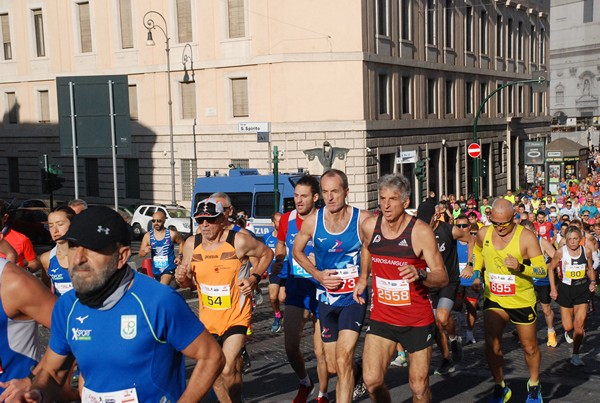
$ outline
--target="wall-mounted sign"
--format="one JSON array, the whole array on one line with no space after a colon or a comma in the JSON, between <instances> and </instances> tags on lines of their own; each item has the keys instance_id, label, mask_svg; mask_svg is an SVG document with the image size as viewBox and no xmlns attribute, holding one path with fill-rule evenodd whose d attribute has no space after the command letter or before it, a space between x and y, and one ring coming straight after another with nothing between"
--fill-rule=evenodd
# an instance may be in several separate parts
<instances>
[{"instance_id":1,"label":"wall-mounted sign","mask_svg":"<svg viewBox=\"0 0 600 403\"><path fill-rule=\"evenodd\" d=\"M544 146L546 144L542 141L524 141L524 154L525 156L524 161L526 165L539 165L544 164L545 157L544 152Z\"/></svg>"}]
</instances>

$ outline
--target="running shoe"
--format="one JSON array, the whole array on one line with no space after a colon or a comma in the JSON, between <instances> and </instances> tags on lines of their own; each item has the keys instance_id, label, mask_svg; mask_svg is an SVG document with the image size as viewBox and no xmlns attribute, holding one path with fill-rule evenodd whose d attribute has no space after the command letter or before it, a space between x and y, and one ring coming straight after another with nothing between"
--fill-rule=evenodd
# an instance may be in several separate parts
<instances>
[{"instance_id":1,"label":"running shoe","mask_svg":"<svg viewBox=\"0 0 600 403\"><path fill-rule=\"evenodd\" d=\"M281 319L276 317L275 316L271 329L272 333L278 333L281 329Z\"/></svg>"},{"instance_id":2,"label":"running shoe","mask_svg":"<svg viewBox=\"0 0 600 403\"><path fill-rule=\"evenodd\" d=\"M494 390L492 398L490 399L490 403L501 403L508 402L512 396L512 392L510 388L506 387L507 386L503 387L499 384L495 384Z\"/></svg>"},{"instance_id":3,"label":"running shoe","mask_svg":"<svg viewBox=\"0 0 600 403\"><path fill-rule=\"evenodd\" d=\"M458 362L462 361L463 357L462 337L458 336L457 336L455 340L450 342L451 352L452 350L452 359L454 362Z\"/></svg>"},{"instance_id":4,"label":"running shoe","mask_svg":"<svg viewBox=\"0 0 600 403\"><path fill-rule=\"evenodd\" d=\"M578 355L580 354L573 354L570 361L571 365L578 367L583 366L585 365L580 356Z\"/></svg>"},{"instance_id":5,"label":"running shoe","mask_svg":"<svg viewBox=\"0 0 600 403\"><path fill-rule=\"evenodd\" d=\"M251 336L253 334L253 330L251 325L249 326L248 327L246 332L246 336Z\"/></svg>"},{"instance_id":6,"label":"running shoe","mask_svg":"<svg viewBox=\"0 0 600 403\"><path fill-rule=\"evenodd\" d=\"M408 362L406 358L406 356L404 352L400 352L402 353L398 353L397 357L392 361L390 365L392 366L399 367L406 367L408 366Z\"/></svg>"},{"instance_id":7,"label":"running shoe","mask_svg":"<svg viewBox=\"0 0 600 403\"><path fill-rule=\"evenodd\" d=\"M246 347L243 347L241 354L243 359L243 365L242 374L246 374L248 372L251 367L251 363L250 358L246 349Z\"/></svg>"},{"instance_id":8,"label":"running shoe","mask_svg":"<svg viewBox=\"0 0 600 403\"><path fill-rule=\"evenodd\" d=\"M308 399L312 394L315 388L314 382L310 379L310 384L311 385L307 386L300 384L297 394L293 400L292 403L306 403Z\"/></svg>"},{"instance_id":9,"label":"running shoe","mask_svg":"<svg viewBox=\"0 0 600 403\"><path fill-rule=\"evenodd\" d=\"M357 361L355 363L356 367L354 377L355 385L353 391L353 399L356 400L363 396L367 392L366 386L363 380L362 373L362 364Z\"/></svg>"},{"instance_id":10,"label":"running shoe","mask_svg":"<svg viewBox=\"0 0 600 403\"><path fill-rule=\"evenodd\" d=\"M317 403L329 403L329 400L327 396L323 396L321 397L317 397L316 402Z\"/></svg>"},{"instance_id":11,"label":"running shoe","mask_svg":"<svg viewBox=\"0 0 600 403\"><path fill-rule=\"evenodd\" d=\"M568 332L565 331L564 335L565 339L565 340L568 344L572 344L573 343L573 339L569 336Z\"/></svg>"},{"instance_id":12,"label":"running shoe","mask_svg":"<svg viewBox=\"0 0 600 403\"><path fill-rule=\"evenodd\" d=\"M541 393L541 386L538 382L538 385L532 386L530 385L528 380L527 386L528 394L527 396L526 403L542 403L543 401Z\"/></svg>"},{"instance_id":13,"label":"running shoe","mask_svg":"<svg viewBox=\"0 0 600 403\"><path fill-rule=\"evenodd\" d=\"M467 337L466 342L466 344L476 344L477 342L472 336L471 338Z\"/></svg>"},{"instance_id":14,"label":"running shoe","mask_svg":"<svg viewBox=\"0 0 600 403\"><path fill-rule=\"evenodd\" d=\"M548 331L548 337L547 346L552 347L554 347L553 348L557 346L556 332L554 331Z\"/></svg>"},{"instance_id":15,"label":"running shoe","mask_svg":"<svg viewBox=\"0 0 600 403\"><path fill-rule=\"evenodd\" d=\"M434 373L434 374L439 375L447 375L450 373L454 372L456 368L455 367L454 362L450 359L444 358L441 366Z\"/></svg>"}]
</instances>

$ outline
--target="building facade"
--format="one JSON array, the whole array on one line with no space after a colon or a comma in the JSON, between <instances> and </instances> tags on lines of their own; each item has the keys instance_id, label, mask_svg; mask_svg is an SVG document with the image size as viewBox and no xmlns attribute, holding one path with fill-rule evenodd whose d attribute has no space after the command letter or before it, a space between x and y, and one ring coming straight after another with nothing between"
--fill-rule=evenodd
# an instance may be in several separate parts
<instances>
[{"instance_id":1,"label":"building facade","mask_svg":"<svg viewBox=\"0 0 600 403\"><path fill-rule=\"evenodd\" d=\"M0 20L4 47L0 58L0 107L4 108L0 150L0 198L26 198L41 195L40 156L47 153L53 163L59 163L67 181L56 197L69 199L74 193L73 156L60 154L56 77L121 74L128 75L132 154L116 158L117 192L122 204L171 201L169 95L171 87L176 202L189 205L195 176L226 173L230 166L253 167L265 173L272 167L272 151L277 145L280 171L288 172L303 169L319 175L327 165L344 170L349 175L351 204L370 209L377 207L376 179L384 173L403 172L415 186L414 205L424 192L463 194L473 193L473 166L465 148L474 140L473 122L483 101L495 90L514 81L530 80L538 70L547 70L549 1L353 0L304 1L232 0L220 1L172 0L132 1L27 0L19 2L0 0ZM476 135L489 169L481 180L481 194L496 194L523 184L523 141L530 139L545 139L549 131L548 92L538 92L528 83L507 86L489 98L479 116ZM111 202L114 192L111 157L91 156L77 159L79 197L95 202ZM244 132L242 123L268 124L270 143L258 142L255 132ZM165 20L153 14L153 21L162 28L151 30L155 46L146 46L148 31L144 15L151 10L159 12ZM426 177L420 182L415 175L416 161L426 162ZM169 36L169 67L164 43Z\"/></svg>"}]
</instances>

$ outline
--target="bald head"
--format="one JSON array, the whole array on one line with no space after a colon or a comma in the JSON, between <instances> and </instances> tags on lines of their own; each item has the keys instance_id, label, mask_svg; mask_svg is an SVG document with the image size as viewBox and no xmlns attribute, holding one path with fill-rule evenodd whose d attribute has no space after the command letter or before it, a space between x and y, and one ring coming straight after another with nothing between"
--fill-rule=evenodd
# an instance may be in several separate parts
<instances>
[{"instance_id":1,"label":"bald head","mask_svg":"<svg viewBox=\"0 0 600 403\"><path fill-rule=\"evenodd\" d=\"M511 202L507 200L502 198L497 198L492 205L492 210L493 212L497 212L500 214L507 212L511 214L513 214L514 210L514 208Z\"/></svg>"}]
</instances>

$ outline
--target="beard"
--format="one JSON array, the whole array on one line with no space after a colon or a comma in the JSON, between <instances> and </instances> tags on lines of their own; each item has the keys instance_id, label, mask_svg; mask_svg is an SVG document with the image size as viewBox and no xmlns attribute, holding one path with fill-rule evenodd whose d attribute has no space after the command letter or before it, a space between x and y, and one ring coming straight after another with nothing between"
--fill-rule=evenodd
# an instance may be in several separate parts
<instances>
[{"instance_id":1,"label":"beard","mask_svg":"<svg viewBox=\"0 0 600 403\"><path fill-rule=\"evenodd\" d=\"M111 261L104 267L100 269L92 269L87 263L73 268L69 271L73 287L78 293L87 294L95 292L103 288L118 269L117 265L119 257L116 253L112 256Z\"/></svg>"}]
</instances>

